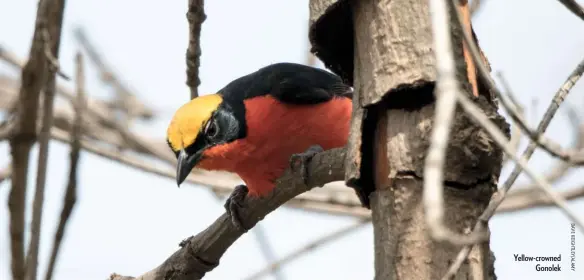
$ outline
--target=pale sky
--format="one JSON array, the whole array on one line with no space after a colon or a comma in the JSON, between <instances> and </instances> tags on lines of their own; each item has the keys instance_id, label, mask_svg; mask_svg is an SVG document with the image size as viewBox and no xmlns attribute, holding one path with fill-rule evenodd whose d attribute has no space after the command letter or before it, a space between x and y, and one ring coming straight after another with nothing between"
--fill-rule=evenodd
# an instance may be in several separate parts
<instances>
[{"instance_id":1,"label":"pale sky","mask_svg":"<svg viewBox=\"0 0 584 280\"><path fill-rule=\"evenodd\" d=\"M204 188L188 186L177 188L175 181L140 172L84 152L80 165L78 203L69 224L54 278L58 280L105 279L113 272L135 276L154 268L175 251L180 240L204 229L223 212L222 201L218 201ZM104 0L100 1L72 0L67 2L59 61L66 73L73 73L73 59L77 46L72 35L74 26L83 26L109 63L140 96L160 112L156 122L136 128L139 132L162 139L174 110L188 100L189 91L185 84L185 53L188 37L186 15L187 1ZM503 71L523 104L529 106L528 117L533 122L540 119L553 94L584 56L584 23L571 14L557 1L487 1L473 23L480 42L495 71ZM307 49L308 1L260 0L255 1L215 0L205 4L207 18L202 27L201 93L212 93L233 79L271 63L285 61L303 63ZM499 279L584 279L584 262L577 261L578 272L569 272L569 222L558 210L547 208L497 216L490 223L492 234L491 247L496 256L495 270ZM282 269L287 279L373 279L373 227L367 226L296 260ZM277 256L282 256L320 236L353 223L353 218L314 213L281 207L261 222ZM41 274L43 278L61 206L68 168L68 146L58 143L51 144L40 256ZM0 0L0 43L23 59L29 51L37 4L35 0ZM204 279L240 279L267 265L252 232L236 242L223 257L219 266L207 275ZM10 268L7 201L10 184L3 183L0 187L0 279L10 279ZM514 263L513 254L555 256L561 253L563 272L536 272L533 263ZM547 136L567 146L572 138L565 113L560 112L548 130ZM95 96L109 96L110 91L100 83L92 66L88 71L88 91ZM548 156L539 151L530 163L532 167L544 173L553 163ZM584 106L584 82L579 82L566 102L579 107ZM583 182L583 168L572 171L557 187L570 187ZM0 167L10 160L7 143L0 144ZM584 258L583 234L577 233L577 260ZM584 215L583 200L569 204L573 210ZM29 179L29 202L33 198L34 164ZM18 75L7 67L0 65L0 73ZM536 107L531 107L534 97L539 100ZM501 182L510 171L506 167ZM523 175L518 182L529 182ZM36 162L36 150L31 161Z\"/></svg>"}]
</instances>

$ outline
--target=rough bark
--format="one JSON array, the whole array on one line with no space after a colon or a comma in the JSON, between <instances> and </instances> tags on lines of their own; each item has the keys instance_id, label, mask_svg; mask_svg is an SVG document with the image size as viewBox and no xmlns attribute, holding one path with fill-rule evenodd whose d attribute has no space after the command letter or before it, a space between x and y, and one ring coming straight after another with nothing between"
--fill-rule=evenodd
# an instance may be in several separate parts
<instances>
[{"instance_id":1,"label":"rough bark","mask_svg":"<svg viewBox=\"0 0 584 280\"><path fill-rule=\"evenodd\" d=\"M352 81L355 88L354 107L349 144L347 148L346 177L347 183L366 193L372 194L362 202L371 206L374 226L375 262L376 279L439 279L444 275L461 247L445 242L437 242L430 237L425 219L422 196L425 158L429 143L435 109L433 93L436 75L428 2L423 0L399 0L326 1L311 1L311 39L313 50L335 72L341 75L353 73ZM446 202L445 217L446 226L458 233L468 233L485 207L494 191L501 167L502 154L486 133L458 110L447 150L444 198ZM506 128L502 117L498 115L490 94L476 77L476 70L463 44L461 27L453 24L453 40L458 80L462 81L461 88L476 99L487 114L502 127ZM493 277L493 260L490 256L488 241L471 253L471 261L465 265L458 279L483 279L480 273ZM337 26L350 27L341 32L354 31L354 36L338 35L341 31L333 31ZM353 53L353 59L346 58L349 48ZM466 1L459 8L467 12ZM470 20L465 23L470 27Z\"/></svg>"}]
</instances>

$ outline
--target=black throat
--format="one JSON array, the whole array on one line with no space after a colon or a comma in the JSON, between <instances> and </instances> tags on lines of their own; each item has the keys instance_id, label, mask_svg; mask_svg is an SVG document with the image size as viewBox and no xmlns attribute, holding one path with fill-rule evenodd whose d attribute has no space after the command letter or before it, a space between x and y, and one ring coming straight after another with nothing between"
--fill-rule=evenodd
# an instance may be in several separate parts
<instances>
[{"instance_id":1,"label":"black throat","mask_svg":"<svg viewBox=\"0 0 584 280\"><path fill-rule=\"evenodd\" d=\"M217 136L211 137L205 134L203 130L200 131L194 143L185 148L186 152L191 155L213 146L232 142L238 139L245 138L247 134L247 128L245 118L245 107L243 103L237 101L224 99L223 101L217 109L212 115L209 121L213 121L218 127L218 131Z\"/></svg>"}]
</instances>

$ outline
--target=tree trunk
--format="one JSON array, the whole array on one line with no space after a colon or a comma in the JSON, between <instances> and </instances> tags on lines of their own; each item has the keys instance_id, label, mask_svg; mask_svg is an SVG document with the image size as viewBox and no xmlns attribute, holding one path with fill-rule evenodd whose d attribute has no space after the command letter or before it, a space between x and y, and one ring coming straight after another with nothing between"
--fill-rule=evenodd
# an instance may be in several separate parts
<instances>
[{"instance_id":1,"label":"tree trunk","mask_svg":"<svg viewBox=\"0 0 584 280\"><path fill-rule=\"evenodd\" d=\"M425 158L434 121L435 98L433 93L436 80L436 62L433 47L432 28L427 0L377 0L343 1L311 1L311 40L315 54L334 72L340 75L355 88L351 134L347 148L346 179L348 184L364 195L363 203L370 205L373 217L376 279L440 279L445 275L450 265L456 258L461 247L447 242L436 242L428 233L422 200ZM494 193L502 162L502 153L484 130L474 123L461 111L457 109L448 146L444 173L445 225L457 233L469 233ZM452 41L459 85L504 131L508 131L507 125L498 113L491 93L485 90L463 43L461 27L451 18ZM484 242L473 250L455 279L491 279L495 277L489 242ZM465 1L459 8L465 13L468 9ZM354 36L347 36L346 32L353 32ZM470 28L469 20L465 28Z\"/></svg>"}]
</instances>

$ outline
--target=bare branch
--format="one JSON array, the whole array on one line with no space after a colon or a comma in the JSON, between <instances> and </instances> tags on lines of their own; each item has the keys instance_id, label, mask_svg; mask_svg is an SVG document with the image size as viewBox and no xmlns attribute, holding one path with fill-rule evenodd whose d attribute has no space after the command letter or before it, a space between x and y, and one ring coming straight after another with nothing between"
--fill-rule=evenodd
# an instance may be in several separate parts
<instances>
[{"instance_id":1,"label":"bare branch","mask_svg":"<svg viewBox=\"0 0 584 280\"><path fill-rule=\"evenodd\" d=\"M101 73L101 77L102 81L113 86L117 90L115 91L123 96L122 100L117 100L121 102L114 102L112 107L119 108L122 106L131 118L136 117L140 117L147 120L152 118L154 115L154 111L138 99L136 95L127 88L124 84L107 65L102 57L91 42L82 28L79 27L74 29L74 35L76 39L82 46L87 53L91 61L97 66Z\"/></svg>"},{"instance_id":2,"label":"bare branch","mask_svg":"<svg viewBox=\"0 0 584 280\"><path fill-rule=\"evenodd\" d=\"M502 73L498 71L497 75L503 86L505 90L506 94L512 102L516 110L521 117L524 117L524 109L523 107L516 98L509 84ZM511 139L510 144L516 152L518 150L521 140L521 130L514 120L513 122L511 134ZM505 154L504 162L508 161L509 159Z\"/></svg>"},{"instance_id":3,"label":"bare branch","mask_svg":"<svg viewBox=\"0 0 584 280\"><path fill-rule=\"evenodd\" d=\"M21 62L15 55L10 52L8 52L0 43L0 59L1 59L7 62L11 65L17 67L22 67L22 63ZM57 75L65 80L69 81L70 77L66 74L58 67L58 63L55 63L57 70ZM55 59L53 62L56 61Z\"/></svg>"},{"instance_id":4,"label":"bare branch","mask_svg":"<svg viewBox=\"0 0 584 280\"><path fill-rule=\"evenodd\" d=\"M277 261L270 264L261 270L245 278L246 280L250 280L259 279L264 276L265 276L274 270L296 259L301 256L314 250L321 246L336 240L360 228L365 225L368 225L371 221L370 217L367 219L363 219L353 224L343 228L321 237L301 247Z\"/></svg>"},{"instance_id":5,"label":"bare branch","mask_svg":"<svg viewBox=\"0 0 584 280\"><path fill-rule=\"evenodd\" d=\"M473 0L470 4L469 10L471 15L472 16L476 15L476 13L480 10L482 2L482 0Z\"/></svg>"},{"instance_id":6,"label":"bare branch","mask_svg":"<svg viewBox=\"0 0 584 280\"><path fill-rule=\"evenodd\" d=\"M13 132L15 123L13 121L7 120L1 123L0 124L0 141L7 140L10 138Z\"/></svg>"},{"instance_id":7,"label":"bare branch","mask_svg":"<svg viewBox=\"0 0 584 280\"><path fill-rule=\"evenodd\" d=\"M574 0L559 0L560 4L561 3L570 11L575 15L581 19L584 20L584 8L580 5Z\"/></svg>"},{"instance_id":8,"label":"bare branch","mask_svg":"<svg viewBox=\"0 0 584 280\"><path fill-rule=\"evenodd\" d=\"M555 205L554 201L547 196L546 193L539 189L532 188L518 191L510 193L503 202L497 209L497 214L502 213L507 213L536 207L549 206L553 206ZM566 190L558 191L558 195L562 196L565 200L570 200L584 197L584 185L572 188Z\"/></svg>"},{"instance_id":9,"label":"bare branch","mask_svg":"<svg viewBox=\"0 0 584 280\"><path fill-rule=\"evenodd\" d=\"M197 235L181 242L181 248L166 260L163 264L141 276L136 278L141 280L158 279L200 279L208 272L217 266L221 257L226 251L243 233L236 228L228 215L224 213L211 225ZM282 177L278 180L277 185L271 194L262 198L246 197L245 206L240 213L243 223L247 226L252 227L270 213L287 201L299 194L307 191L314 187L333 181L344 179L344 159L346 152L344 148L337 148L317 154L308 165L308 184L304 184L295 171L288 169Z\"/></svg>"},{"instance_id":10,"label":"bare branch","mask_svg":"<svg viewBox=\"0 0 584 280\"><path fill-rule=\"evenodd\" d=\"M30 51L29 59L22 71L22 85L20 89L16 115L16 123L13 134L10 139L12 162L14 172L11 180L12 186L9 196L8 203L10 215L10 231L12 266L12 279L24 279L25 275L24 240L25 202L30 150L37 137L36 133L40 91L46 84L48 80L54 80L54 75L49 75L45 44L43 38L43 30L47 30L51 41L51 53L54 55L58 53L64 6L64 0L41 0L38 5L36 23Z\"/></svg>"},{"instance_id":11,"label":"bare branch","mask_svg":"<svg viewBox=\"0 0 584 280\"><path fill-rule=\"evenodd\" d=\"M435 91L436 99L436 107L434 125L432 130L430 146L425 160L423 200L426 220L431 236L438 241L446 241L456 244L471 244L488 237L483 231L468 235L455 233L444 225L444 214L443 173L446 150L448 144L451 126L456 106L456 96L460 91L456 77L455 59L453 55L447 2L440 0L431 0L429 5L432 22L432 32L434 41L437 73L438 78Z\"/></svg>"},{"instance_id":12,"label":"bare branch","mask_svg":"<svg viewBox=\"0 0 584 280\"><path fill-rule=\"evenodd\" d=\"M41 30L45 56L49 63L48 70L49 72L44 90L43 101L43 112L41 128L39 136L39 156L37 164L37 170L36 185L33 204L31 225L30 232L31 233L26 262L26 280L36 280L38 268L38 255L40 244L40 239L45 188L46 184L48 158L49 154L50 131L53 124L53 109L54 105L56 80L55 73L59 68L59 64L57 59L60 42L60 34L54 39L50 37L49 33L46 27ZM64 0L62 4L55 4L64 6ZM56 40L53 44L52 40Z\"/></svg>"},{"instance_id":13,"label":"bare branch","mask_svg":"<svg viewBox=\"0 0 584 280\"><path fill-rule=\"evenodd\" d=\"M251 230L259 246L261 251L265 258L268 263L273 263L276 259L273 249L265 233L264 229L261 224L256 224L256 226ZM283 280L284 277L279 267L276 267L270 271L276 280ZM219 196L215 196L219 199L222 198Z\"/></svg>"},{"instance_id":14,"label":"bare branch","mask_svg":"<svg viewBox=\"0 0 584 280\"><path fill-rule=\"evenodd\" d=\"M513 149L510 147L504 135L488 118L485 114L481 112L479 107L474 104L469 98L461 94L458 94L457 98L465 111L476 121L481 124L492 137L515 162L525 171L526 175L532 179L564 213L567 216L584 232L584 223L573 211L569 209L565 200L552 190L551 185L540 175L530 169L527 165L527 160L520 158L513 153Z\"/></svg>"},{"instance_id":15,"label":"bare branch","mask_svg":"<svg viewBox=\"0 0 584 280\"><path fill-rule=\"evenodd\" d=\"M463 32L465 41L468 47L480 73L486 82L489 89L499 97L504 107L513 119L530 138L535 144L549 153L557 157L575 164L584 164L584 153L577 151L567 151L563 149L557 144L544 136L545 129L541 130L542 125L543 121L535 132L527 126L527 122L513 107L513 106L501 92L497 88L486 67L482 62L480 58L480 53L476 45L468 32ZM559 106L566 97L575 84L584 73L584 59L577 66L568 79L560 89L553 100L555 109L552 112L548 110L543 118L550 121ZM456 9L456 17L460 25L463 26L462 14ZM452 0L452 4L455 5L461 0Z\"/></svg>"},{"instance_id":16,"label":"bare branch","mask_svg":"<svg viewBox=\"0 0 584 280\"><path fill-rule=\"evenodd\" d=\"M88 98L88 112L91 117L96 119L100 124L108 128L118 128L119 125L114 114L111 113L111 106L100 100ZM57 83L57 93L73 103L75 102L75 94L67 88ZM24 62L16 58L16 56L5 49L2 50L7 56L11 58L11 65L20 69L24 66ZM0 76L0 81L9 84L6 86L17 86L21 83L18 81L9 81L10 79L4 76ZM123 137L129 137L122 132L117 132ZM131 138L130 139L130 145L132 145Z\"/></svg>"},{"instance_id":17,"label":"bare branch","mask_svg":"<svg viewBox=\"0 0 584 280\"><path fill-rule=\"evenodd\" d=\"M552 155L570 163L579 165L584 164L584 155L583 151L577 150L564 149L558 144L546 138L543 134L533 130L528 127L527 122L524 118L521 113L516 110L506 96L504 96L499 90L494 90L506 110L514 120L514 123L518 125L529 137L533 141L540 147L542 148ZM564 86L567 88L563 97L560 97L563 99L569 92L569 91L580 77L584 74L584 60L582 60L576 68L569 79L570 83ZM558 102L557 98L555 101Z\"/></svg>"},{"instance_id":18,"label":"bare branch","mask_svg":"<svg viewBox=\"0 0 584 280\"><path fill-rule=\"evenodd\" d=\"M484 127L493 138L503 149L513 161L517 163L519 167L523 169L528 177L530 177L543 191L554 204L558 206L563 213L578 226L583 233L584 231L584 222L569 208L565 199L561 196L552 190L551 184L545 180L542 176L530 169L527 165L527 160L523 157L520 158L514 154L512 149L507 142L503 134L480 110L469 98L461 94L456 97L462 106L469 115ZM481 216L475 226L474 231L480 231L489 220L492 214L487 217L483 217L485 213L494 213L496 209L502 201L498 196L503 195L498 192L493 197L487 208ZM467 258L466 254L470 253L471 246L465 246L458 255L456 260L451 267L443 279L449 279L455 275L460 265Z\"/></svg>"},{"instance_id":19,"label":"bare branch","mask_svg":"<svg viewBox=\"0 0 584 280\"><path fill-rule=\"evenodd\" d=\"M572 147L576 150L584 150L584 122L582 122L582 118L580 116L572 106L568 106L568 104L564 107L567 111L568 119L572 126L574 131L574 137ZM546 181L553 183L557 181L563 177L573 166L565 161L557 160L557 165L545 174ZM533 183L530 183L516 187L519 193L522 189L531 188L538 187ZM509 195L513 195L515 193L510 191Z\"/></svg>"},{"instance_id":20,"label":"bare branch","mask_svg":"<svg viewBox=\"0 0 584 280\"><path fill-rule=\"evenodd\" d=\"M507 193L514 183L523 169L519 164L516 164L511 174L500 189L492 198L487 208L479 218L475 226L473 231L481 231L484 227L487 221L494 215L497 208L504 199ZM571 74L555 95L537 129L537 133L541 135L545 132L557 110L577 80L579 73L577 68ZM491 91L496 92L498 90L490 76L487 67L482 63L477 47L471 38L469 32L463 32L464 38L467 45L476 64L480 74L487 83ZM468 257L471 250L471 246L465 246L459 253L456 259L443 279L450 279L455 275L462 264ZM531 142L524 152L521 158L523 160L528 161L537 147L537 143ZM456 10L456 17L458 24L463 25L462 15ZM452 0L451 5L456 6L459 0Z\"/></svg>"},{"instance_id":21,"label":"bare branch","mask_svg":"<svg viewBox=\"0 0 584 280\"><path fill-rule=\"evenodd\" d=\"M8 164L7 166L2 169L0 169L0 185L3 181L8 180L9 180L12 174L12 168L11 164Z\"/></svg>"},{"instance_id":22,"label":"bare branch","mask_svg":"<svg viewBox=\"0 0 584 280\"><path fill-rule=\"evenodd\" d=\"M79 51L76 55L76 69L77 101L75 104L75 120L72 131L71 137L70 168L68 182L63 204L60 220L55 235L48 268L46 273L45 280L51 280L53 275L54 270L61 243L65 232L66 226L76 202L77 174L78 164L81 146L80 141L82 135L83 113L86 105L86 100L84 90L85 86L85 82L83 64L83 57Z\"/></svg>"},{"instance_id":23,"label":"bare branch","mask_svg":"<svg viewBox=\"0 0 584 280\"><path fill-rule=\"evenodd\" d=\"M200 84L200 79L199 72L201 51L200 44L201 26L206 18L204 11L204 0L189 0L188 11L186 15L189 25L189 42L186 54L186 59L187 69L186 73L187 77L186 82L190 89L190 98L193 99L198 97L198 87Z\"/></svg>"}]
</instances>

